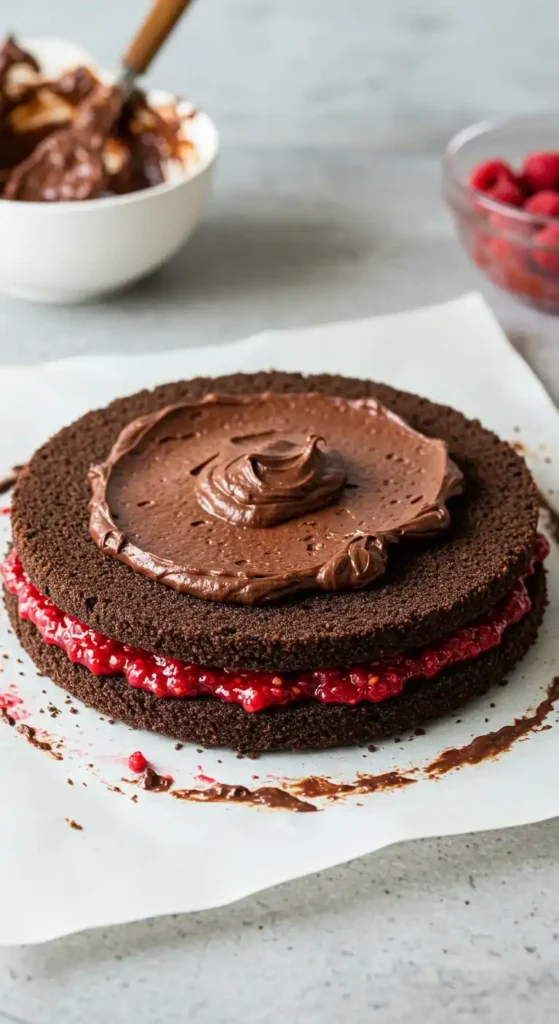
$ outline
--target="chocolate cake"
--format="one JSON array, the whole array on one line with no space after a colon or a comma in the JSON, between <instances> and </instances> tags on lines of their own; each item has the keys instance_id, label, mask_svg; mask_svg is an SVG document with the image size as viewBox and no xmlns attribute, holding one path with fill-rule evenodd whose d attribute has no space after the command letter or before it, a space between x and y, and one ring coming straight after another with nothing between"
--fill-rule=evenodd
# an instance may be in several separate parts
<instances>
[{"instance_id":1,"label":"chocolate cake","mask_svg":"<svg viewBox=\"0 0 559 1024\"><path fill-rule=\"evenodd\" d=\"M535 640L545 605L544 540L537 534L538 494L524 462L507 443L452 409L380 384L340 377L261 373L175 383L121 399L65 428L36 452L16 484L12 508L13 547L3 566L6 606L21 643L41 670L69 692L110 717L186 741L251 750L319 748L370 741L381 735L400 733L447 712L501 680Z\"/></svg>"}]
</instances>

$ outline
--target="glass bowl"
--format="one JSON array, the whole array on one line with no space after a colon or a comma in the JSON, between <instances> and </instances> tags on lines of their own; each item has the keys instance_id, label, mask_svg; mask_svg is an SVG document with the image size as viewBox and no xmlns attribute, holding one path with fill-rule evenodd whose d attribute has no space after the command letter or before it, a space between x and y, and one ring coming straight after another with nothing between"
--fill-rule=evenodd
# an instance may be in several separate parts
<instances>
[{"instance_id":1,"label":"glass bowl","mask_svg":"<svg viewBox=\"0 0 559 1024\"><path fill-rule=\"evenodd\" d=\"M486 195L471 188L468 183L469 174L478 163L491 159L505 160L518 170L523 160L529 153L559 150L559 114L546 114L493 122L480 122L463 130L453 137L447 147L443 162L443 181L444 195L452 213L460 239L468 255L493 283L525 302L545 311L559 314L559 219L531 213L491 199ZM541 244L537 239L538 234L550 224L557 228L557 244Z\"/></svg>"}]
</instances>

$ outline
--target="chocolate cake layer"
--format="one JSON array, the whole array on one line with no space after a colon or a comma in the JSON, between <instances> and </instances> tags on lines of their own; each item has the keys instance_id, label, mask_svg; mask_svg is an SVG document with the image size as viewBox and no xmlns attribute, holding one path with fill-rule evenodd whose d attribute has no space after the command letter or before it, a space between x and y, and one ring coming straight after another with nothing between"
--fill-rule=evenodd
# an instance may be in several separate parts
<instances>
[{"instance_id":1,"label":"chocolate cake layer","mask_svg":"<svg viewBox=\"0 0 559 1024\"><path fill-rule=\"evenodd\" d=\"M116 401L105 409L89 413L47 442L33 457L15 488L12 518L15 545L28 576L55 604L95 629L127 643L200 665L279 671L345 666L430 644L492 608L528 566L535 545L538 496L524 461L505 442L454 410L379 384L340 377L261 373L171 384ZM202 399L209 391L241 395L266 391L299 392L317 391L349 398L375 398L427 435L442 438L465 477L465 494L449 501L450 523L449 534L430 541L404 541L392 551L386 575L365 590L298 597L271 606L249 607L208 602L164 587L101 553L88 534L88 468L105 458L121 430L133 419L175 403ZM231 710L210 705L194 713L210 720ZM341 710L319 708L311 712L325 716L325 724Z\"/></svg>"},{"instance_id":2,"label":"chocolate cake layer","mask_svg":"<svg viewBox=\"0 0 559 1024\"><path fill-rule=\"evenodd\" d=\"M539 564L527 583L532 601L532 609L520 622L507 629L499 646L484 654L442 672L432 680L408 684L401 695L375 704L365 703L353 707L306 702L251 714L238 707L212 698L162 699L132 688L122 676L95 676L87 669L70 661L63 650L46 644L33 624L18 617L16 597L3 591L11 623L21 643L40 671L77 698L109 718L118 719L135 728L160 732L182 742L192 742L206 746L221 745L242 751L295 750L368 743L379 737L403 734L428 720L451 712L471 698L480 695L502 680L535 640L546 602L545 572Z\"/></svg>"}]
</instances>

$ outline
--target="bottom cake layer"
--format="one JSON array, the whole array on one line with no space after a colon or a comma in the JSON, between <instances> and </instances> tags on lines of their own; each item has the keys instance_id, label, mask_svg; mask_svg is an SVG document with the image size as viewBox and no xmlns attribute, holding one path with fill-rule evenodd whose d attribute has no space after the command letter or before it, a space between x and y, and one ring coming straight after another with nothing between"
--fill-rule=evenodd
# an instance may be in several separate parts
<instances>
[{"instance_id":1,"label":"bottom cake layer","mask_svg":"<svg viewBox=\"0 0 559 1024\"><path fill-rule=\"evenodd\" d=\"M95 676L85 668L69 660L64 651L45 642L34 625L19 618L17 597L4 590L5 601L11 623L22 645L41 672L71 694L108 717L119 720L133 727L162 733L176 740L207 746L221 745L245 752L314 749L369 743L377 738L407 732L432 719L453 711L469 699L485 692L493 685L501 681L535 641L546 603L545 571L539 563L527 584L532 603L531 610L517 623L506 630L499 646L473 659L444 670L431 680L408 683L401 695L374 704L326 705L307 700L290 706L272 708L252 714L237 706L209 697L197 697L193 699L159 698L130 686L123 676Z\"/></svg>"}]
</instances>

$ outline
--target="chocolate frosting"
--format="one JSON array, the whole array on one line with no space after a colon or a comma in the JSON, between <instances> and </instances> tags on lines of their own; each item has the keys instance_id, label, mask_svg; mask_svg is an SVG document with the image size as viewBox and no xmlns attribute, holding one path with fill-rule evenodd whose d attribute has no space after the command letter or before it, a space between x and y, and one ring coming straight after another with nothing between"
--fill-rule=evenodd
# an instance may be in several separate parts
<instances>
[{"instance_id":1,"label":"chocolate frosting","mask_svg":"<svg viewBox=\"0 0 559 1024\"><path fill-rule=\"evenodd\" d=\"M102 190L105 177L104 163L100 151L91 148L87 141L65 130L53 134L44 140L27 159L12 172L4 192L4 199L27 201L74 201L94 198Z\"/></svg>"},{"instance_id":2,"label":"chocolate frosting","mask_svg":"<svg viewBox=\"0 0 559 1024\"><path fill-rule=\"evenodd\" d=\"M132 421L121 433L104 463L91 467L90 535L102 551L145 575L179 591L210 600L254 604L273 602L301 591L349 589L366 586L385 572L389 545L402 537L433 536L450 524L445 501L463 490L463 475L449 457L444 441L421 435L373 399L348 400L317 393L287 394L266 393L246 396L208 395L200 402L174 405Z\"/></svg>"},{"instance_id":3,"label":"chocolate frosting","mask_svg":"<svg viewBox=\"0 0 559 1024\"><path fill-rule=\"evenodd\" d=\"M36 147L28 158L16 167L9 178L4 191L4 198L23 201L74 201L95 198L106 188L107 178L102 149L120 113L122 99L118 89L99 83L83 101L71 126L53 132Z\"/></svg>"},{"instance_id":4,"label":"chocolate frosting","mask_svg":"<svg viewBox=\"0 0 559 1024\"><path fill-rule=\"evenodd\" d=\"M276 437L266 440L256 437L235 439L202 469L197 481L196 490L199 503L205 511L232 524L262 528L276 525L329 504L341 494L346 478L346 471L341 454L328 449L322 450L319 443L324 440L313 433L289 438Z\"/></svg>"},{"instance_id":5,"label":"chocolate frosting","mask_svg":"<svg viewBox=\"0 0 559 1024\"><path fill-rule=\"evenodd\" d=\"M100 82L88 67L71 68L53 82L44 76L34 58L19 47L12 36L0 47L0 186L4 185L3 198L21 201L70 201L92 199L105 195L132 192L164 181L166 161L184 159L195 147L184 137L181 120L175 107L169 107L163 115L149 106L143 93L136 89L126 100L119 88ZM14 69L27 69L22 82L11 75Z\"/></svg>"},{"instance_id":6,"label":"chocolate frosting","mask_svg":"<svg viewBox=\"0 0 559 1024\"><path fill-rule=\"evenodd\" d=\"M9 100L7 96L8 80L9 74L12 68L24 65L33 72L39 72L39 66L31 54L21 49L17 43L13 35L9 35L6 39L0 51L0 112L3 112L4 105L9 104Z\"/></svg>"}]
</instances>

